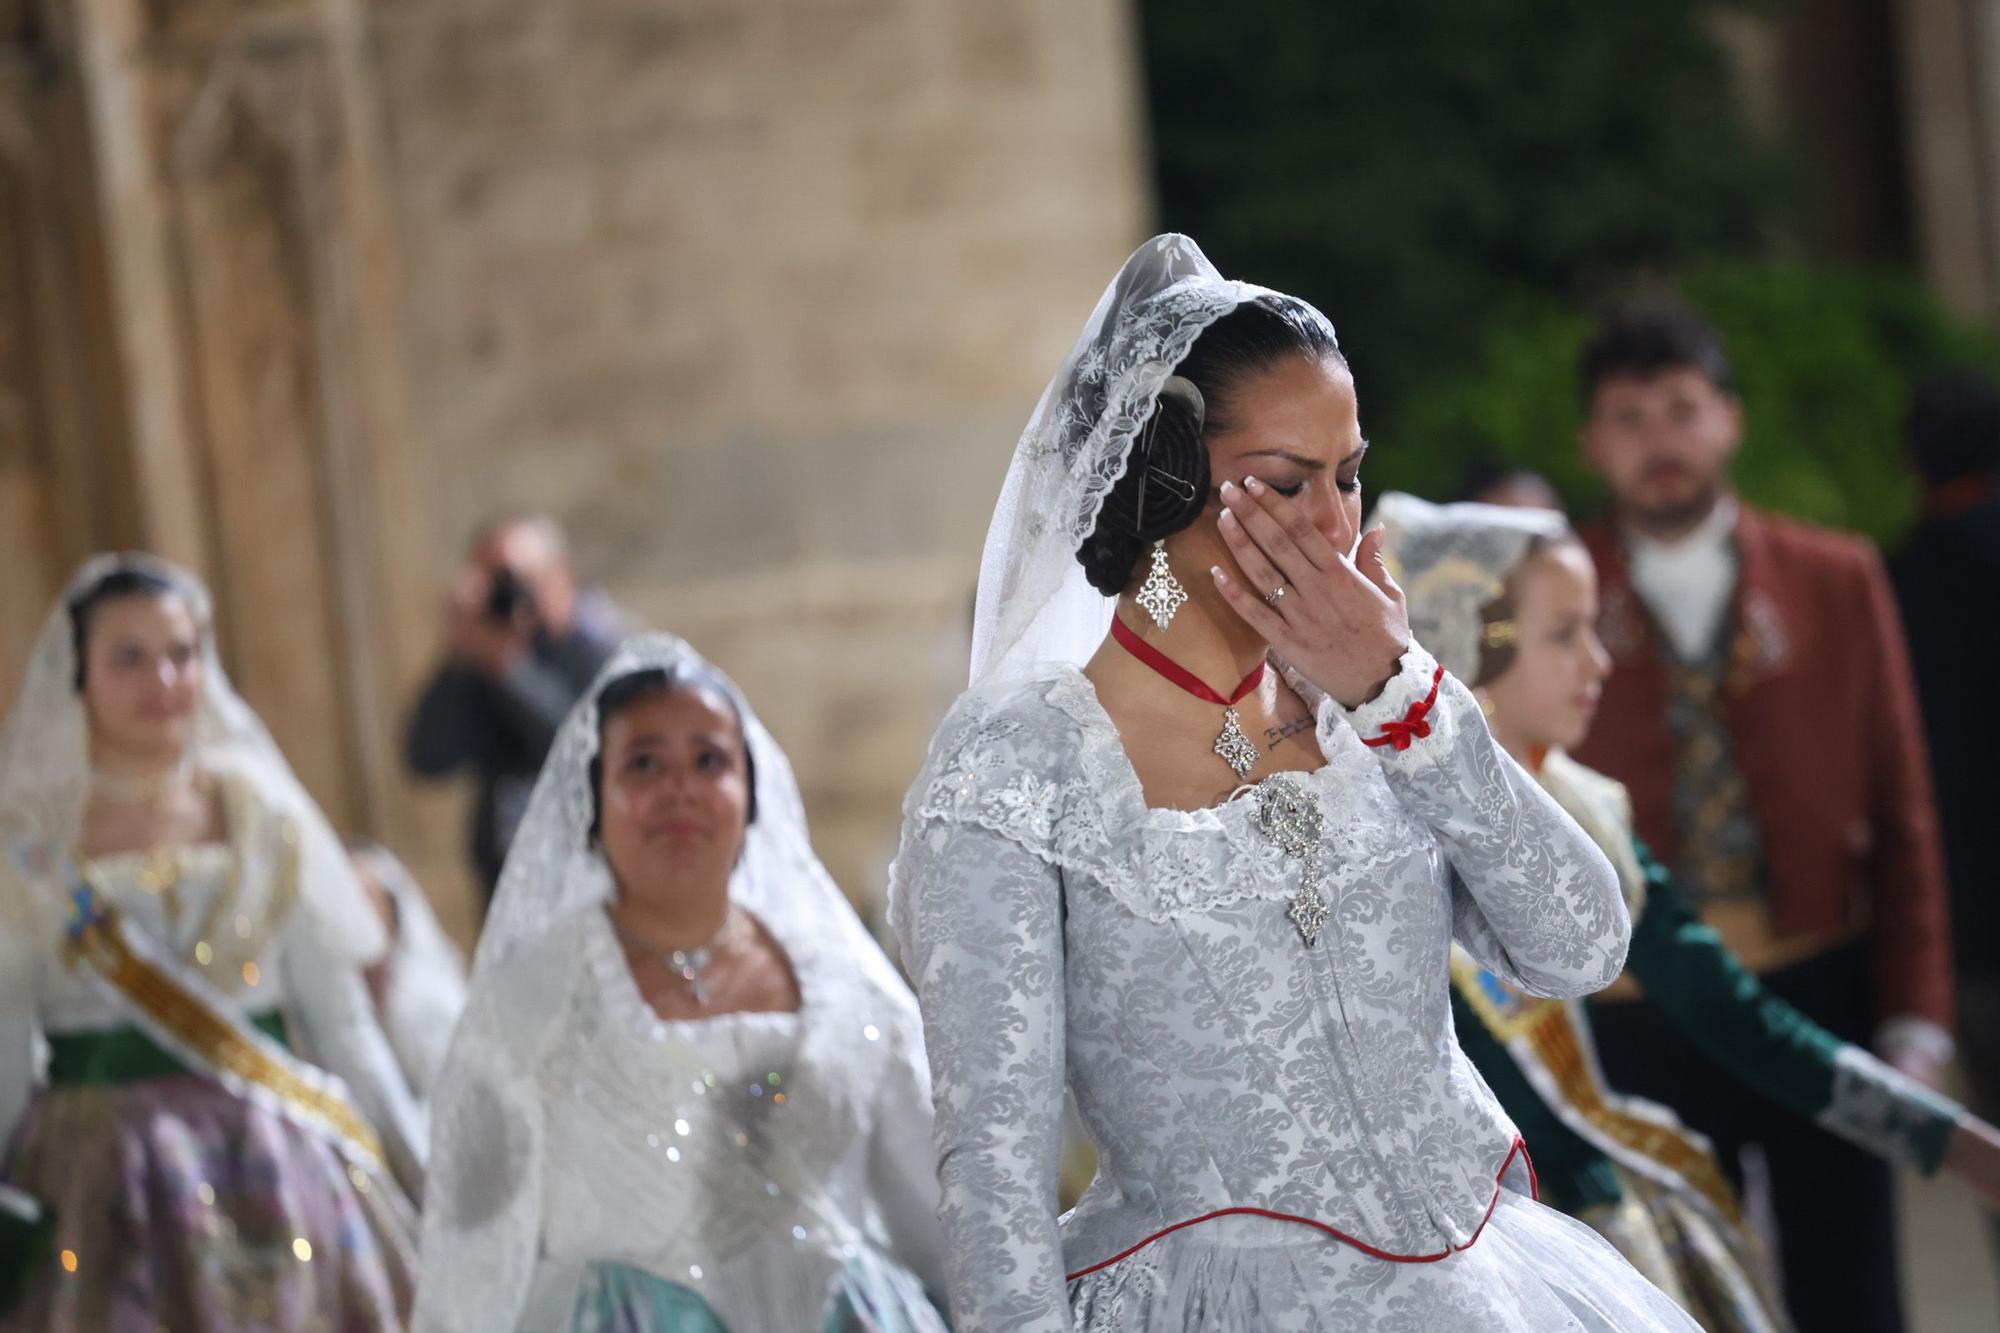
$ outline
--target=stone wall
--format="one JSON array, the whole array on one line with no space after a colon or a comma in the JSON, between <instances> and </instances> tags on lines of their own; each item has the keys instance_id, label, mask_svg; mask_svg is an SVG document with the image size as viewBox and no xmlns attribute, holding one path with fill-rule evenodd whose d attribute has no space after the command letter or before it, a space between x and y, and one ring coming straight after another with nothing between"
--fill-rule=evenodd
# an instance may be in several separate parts
<instances>
[{"instance_id":1,"label":"stone wall","mask_svg":"<svg viewBox=\"0 0 2000 1333\"><path fill-rule=\"evenodd\" d=\"M369 12L405 277L411 413L431 566L411 574L442 587L468 531L484 514L525 505L548 508L571 528L582 570L647 622L685 634L742 681L798 767L824 859L854 897L877 898L902 796L937 717L962 683L970 604L985 523L1015 436L1102 287L1148 221L1132 17L1122 0L378 0Z\"/></svg>"}]
</instances>

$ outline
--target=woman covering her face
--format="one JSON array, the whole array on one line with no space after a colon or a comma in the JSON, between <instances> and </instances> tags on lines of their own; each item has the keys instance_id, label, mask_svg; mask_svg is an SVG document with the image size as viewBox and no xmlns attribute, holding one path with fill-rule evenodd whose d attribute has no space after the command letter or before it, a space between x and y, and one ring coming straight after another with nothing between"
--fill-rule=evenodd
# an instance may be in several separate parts
<instances>
[{"instance_id":1,"label":"woman covering her face","mask_svg":"<svg viewBox=\"0 0 2000 1333\"><path fill-rule=\"evenodd\" d=\"M1696 915L1634 833L1629 802L1621 785L1576 763L1565 751L1586 736L1610 662L1596 635L1596 578L1589 556L1558 513L1474 504L1435 505L1393 493L1378 503L1388 562L1405 590L1412 629L1460 677L1474 683L1496 738L1600 845L1617 870L1635 920L1627 971L1672 1023L1717 1061L1717 1075L1744 1080L1808 1122L1929 1175L1948 1167L1993 1200L2000 1200L2000 1136L1969 1113L1824 1030L1763 987ZM1621 1095L1604 1085L1586 1008L1531 996L1460 949L1453 957L1453 1010L1461 1043L1529 1142L1545 1201L1589 1223L1714 1333L1753 1333L1791 1328L1769 1266L1722 1163L1664 1107Z\"/></svg>"},{"instance_id":2,"label":"woman covering her face","mask_svg":"<svg viewBox=\"0 0 2000 1333\"><path fill-rule=\"evenodd\" d=\"M1135 253L1107 291L1022 435L989 534L975 623L973 684L941 726L907 804L891 907L921 997L938 1104L938 1155L955 1327L962 1332L1423 1329L1428 1333L1690 1330L1688 1318L1589 1229L1536 1202L1520 1137L1453 1040L1448 972L1453 940L1529 994L1574 997L1607 985L1620 971L1631 922L1605 856L1496 745L1468 688L1410 636L1400 594L1359 525L1362 438L1353 380L1324 315L1298 299L1222 278L1187 237L1160 236ZM1098 1151L1098 1177L1074 1211L1057 1221L1058 1128L1067 1083Z\"/></svg>"},{"instance_id":3,"label":"woman covering her face","mask_svg":"<svg viewBox=\"0 0 2000 1333\"><path fill-rule=\"evenodd\" d=\"M416 1325L421 1330L611 1330L628 1333L816 1333L825 1330L942 1333L923 1283L937 1278L936 1188L927 1153L930 1097L913 999L813 854L790 765L734 686L678 639L654 634L624 644L564 724L512 847L475 960L472 994L435 1094L436 1137Z\"/></svg>"},{"instance_id":4,"label":"woman covering her face","mask_svg":"<svg viewBox=\"0 0 2000 1333\"><path fill-rule=\"evenodd\" d=\"M47 620L0 742L0 1141L8 1144L0 1174L19 1206L0 1227L0 1286L15 1287L0 1329L400 1329L410 1308L416 1221L403 1189L420 1186L424 1125L373 1015L360 972L383 948L378 922L333 835L254 715L230 687L215 654L206 590L188 573L141 555L87 561ZM37 1038L49 1057L37 1071Z\"/></svg>"}]
</instances>

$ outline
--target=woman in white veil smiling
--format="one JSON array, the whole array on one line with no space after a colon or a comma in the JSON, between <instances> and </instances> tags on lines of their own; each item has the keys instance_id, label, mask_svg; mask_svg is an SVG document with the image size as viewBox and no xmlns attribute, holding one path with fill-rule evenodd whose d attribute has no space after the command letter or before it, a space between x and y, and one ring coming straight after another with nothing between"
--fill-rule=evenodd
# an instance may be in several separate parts
<instances>
[{"instance_id":1,"label":"woman in white veil smiling","mask_svg":"<svg viewBox=\"0 0 2000 1333\"><path fill-rule=\"evenodd\" d=\"M814 855L788 761L731 682L679 639L651 634L624 644L562 727L510 852L476 958L471 997L435 1095L434 1171L427 1209L417 1323L421 1330L614 1330L618 1333L942 1333L923 1285L938 1272L928 1090L913 999Z\"/></svg>"}]
</instances>

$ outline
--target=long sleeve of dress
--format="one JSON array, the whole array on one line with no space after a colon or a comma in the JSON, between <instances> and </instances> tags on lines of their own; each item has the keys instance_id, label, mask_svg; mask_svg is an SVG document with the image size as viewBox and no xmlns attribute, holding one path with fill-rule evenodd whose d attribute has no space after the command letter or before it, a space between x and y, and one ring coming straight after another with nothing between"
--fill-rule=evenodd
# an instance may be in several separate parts
<instances>
[{"instance_id":1,"label":"long sleeve of dress","mask_svg":"<svg viewBox=\"0 0 2000 1333\"><path fill-rule=\"evenodd\" d=\"M1647 902L1634 931L1628 966L1649 997L1685 1035L1731 1073L1805 1119L1816 1121L1865 1149L1930 1174L1938 1168L1961 1111L1955 1105L1838 1038L1765 988L1688 906L1664 870L1641 846L1638 855L1648 879Z\"/></svg>"},{"instance_id":2,"label":"long sleeve of dress","mask_svg":"<svg viewBox=\"0 0 2000 1333\"><path fill-rule=\"evenodd\" d=\"M37 1074L35 1066L35 1040L38 1027L40 981L45 963L44 933L38 912L11 868L0 864L0 1154L4 1152L32 1096Z\"/></svg>"},{"instance_id":3,"label":"long sleeve of dress","mask_svg":"<svg viewBox=\"0 0 2000 1333\"><path fill-rule=\"evenodd\" d=\"M504 1038L510 1028L533 1030L534 1023L515 1024L506 1012L506 997L487 995L493 1004L476 1003L466 1014L453 1041L432 1106L433 1141L421 1247L421 1267L412 1322L413 1333L509 1333L519 1327L536 1269L543 1215L544 1114L540 1089L521 1063L519 1050Z\"/></svg>"},{"instance_id":4,"label":"long sleeve of dress","mask_svg":"<svg viewBox=\"0 0 2000 1333\"><path fill-rule=\"evenodd\" d=\"M1064 952L1060 878L1056 869L1023 844L976 824L947 821L912 812L895 872L897 922L902 950L922 1003L925 1037L934 1084L935 1138L952 1320L957 1333L1068 1333L1070 1326L1057 1220L1064 1072Z\"/></svg>"},{"instance_id":5,"label":"long sleeve of dress","mask_svg":"<svg viewBox=\"0 0 2000 1333\"><path fill-rule=\"evenodd\" d=\"M1415 707L1435 699L1401 738L1408 744L1383 744L1374 749L1397 798L1438 836L1454 872L1454 936L1479 962L1528 994L1564 998L1592 993L1610 984L1622 968L1632 926L1614 870L1600 849L1493 739L1470 689L1439 669L1434 658L1414 642L1401 660L1400 669L1377 698L1348 714L1363 741L1394 734ZM1330 748L1330 712L1338 705L1322 704L1321 737Z\"/></svg>"},{"instance_id":6,"label":"long sleeve of dress","mask_svg":"<svg viewBox=\"0 0 2000 1333\"><path fill-rule=\"evenodd\" d=\"M381 1139L394 1173L414 1199L421 1194L428 1132L424 1113L411 1094L392 1049L381 1028L359 970L320 947L309 914L299 911L286 926L283 957L286 982L313 1061L343 1080Z\"/></svg>"},{"instance_id":7,"label":"long sleeve of dress","mask_svg":"<svg viewBox=\"0 0 2000 1333\"><path fill-rule=\"evenodd\" d=\"M869 1167L871 1191L893 1253L938 1297L946 1292L945 1247L938 1223L940 1195L932 1147L933 1129L932 1090L914 1013L906 1030L889 1034L897 1046L876 1099Z\"/></svg>"}]
</instances>

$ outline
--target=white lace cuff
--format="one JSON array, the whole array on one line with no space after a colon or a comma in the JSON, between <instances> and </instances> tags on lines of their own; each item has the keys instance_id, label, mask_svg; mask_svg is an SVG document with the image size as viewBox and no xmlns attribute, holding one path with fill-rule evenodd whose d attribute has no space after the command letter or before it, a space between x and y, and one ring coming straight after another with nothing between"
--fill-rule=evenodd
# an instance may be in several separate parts
<instances>
[{"instance_id":1,"label":"white lace cuff","mask_svg":"<svg viewBox=\"0 0 2000 1333\"><path fill-rule=\"evenodd\" d=\"M1399 669L1375 698L1353 709L1341 710L1363 742L1385 755L1402 753L1428 739L1437 720L1436 713L1441 706L1443 669L1428 651L1413 640L1399 660Z\"/></svg>"}]
</instances>

